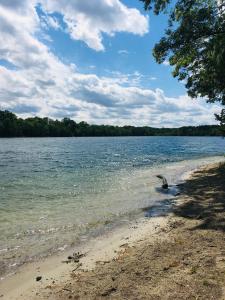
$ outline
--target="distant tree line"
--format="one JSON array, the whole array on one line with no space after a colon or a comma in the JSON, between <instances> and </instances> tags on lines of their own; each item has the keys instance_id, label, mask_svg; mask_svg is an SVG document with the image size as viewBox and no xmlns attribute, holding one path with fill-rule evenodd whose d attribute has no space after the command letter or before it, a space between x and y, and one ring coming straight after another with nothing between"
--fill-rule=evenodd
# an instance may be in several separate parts
<instances>
[{"instance_id":1,"label":"distant tree line","mask_svg":"<svg viewBox=\"0 0 225 300\"><path fill-rule=\"evenodd\" d=\"M25 119L19 118L13 113L8 111L0 111L0 137L73 137L80 136L78 137L91 136L222 136L221 127L216 125L188 126L177 128L156 128L144 126L145 127L124 126L98 125L90 125L84 121L77 123L69 118L65 118L60 121L47 118L34 117Z\"/></svg>"}]
</instances>

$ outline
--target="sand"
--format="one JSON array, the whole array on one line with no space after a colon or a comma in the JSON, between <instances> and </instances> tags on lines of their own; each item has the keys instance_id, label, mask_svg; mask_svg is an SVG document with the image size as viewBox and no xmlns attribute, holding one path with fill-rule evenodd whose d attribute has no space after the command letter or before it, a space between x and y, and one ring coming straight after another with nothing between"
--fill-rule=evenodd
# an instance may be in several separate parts
<instances>
[{"instance_id":1,"label":"sand","mask_svg":"<svg viewBox=\"0 0 225 300\"><path fill-rule=\"evenodd\" d=\"M185 183L180 185L181 194L176 197L172 212L165 213L161 216L136 220L132 223L117 229L91 241L77 250L85 254L78 262L62 263L71 253L66 253L50 258L45 261L25 266L19 273L0 284L0 296L5 299L106 299L225 299L225 182L224 178L225 170L225 165L220 163L211 165L197 170L187 179ZM39 274L43 277L38 283L35 279Z\"/></svg>"},{"instance_id":2,"label":"sand","mask_svg":"<svg viewBox=\"0 0 225 300\"><path fill-rule=\"evenodd\" d=\"M151 232L153 240L155 238L160 228L165 226L167 219L163 217L158 217L151 220L145 218L134 220L133 222L108 232L103 235L88 241L88 243L82 245L73 250L62 252L64 253L45 259L45 260L28 264L20 268L16 274L7 278L0 282L0 296L3 295L2 299L14 300L31 299L38 294L38 299L40 299L39 292L40 288L49 287L54 281L54 284L62 284L70 279L72 270L78 268L77 270L81 269L80 264L82 262L82 270L90 270L95 268L96 264L103 264L115 258L126 249L127 245L134 245L138 240L143 239ZM72 256L74 251L75 251L86 255L76 263L67 259L69 255ZM35 280L37 276L42 276L42 279L38 282Z\"/></svg>"}]
</instances>

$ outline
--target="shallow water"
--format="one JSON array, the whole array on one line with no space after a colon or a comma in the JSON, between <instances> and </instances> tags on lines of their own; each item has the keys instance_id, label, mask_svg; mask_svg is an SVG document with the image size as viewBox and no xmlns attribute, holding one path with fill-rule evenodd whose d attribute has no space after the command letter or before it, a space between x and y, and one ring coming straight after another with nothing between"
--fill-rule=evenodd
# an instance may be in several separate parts
<instances>
[{"instance_id":1,"label":"shallow water","mask_svg":"<svg viewBox=\"0 0 225 300\"><path fill-rule=\"evenodd\" d=\"M106 227L119 222L126 222L142 208L150 206L160 200L167 199L174 196L170 194L161 193L159 189L161 182L154 176L160 173L164 174L172 185L178 183L184 173L193 169L205 163L217 161L225 152L225 140L221 138L207 137L117 137L113 138L48 138L0 139L0 270L0 275L13 270L17 265L55 251L62 250L87 238L91 235L98 233Z\"/></svg>"}]
</instances>

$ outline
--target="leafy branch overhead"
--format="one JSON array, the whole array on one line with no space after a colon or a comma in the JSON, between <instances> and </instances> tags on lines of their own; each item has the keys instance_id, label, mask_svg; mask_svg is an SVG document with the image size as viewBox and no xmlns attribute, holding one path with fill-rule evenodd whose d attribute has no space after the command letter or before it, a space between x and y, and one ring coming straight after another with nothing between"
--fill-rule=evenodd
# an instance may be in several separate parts
<instances>
[{"instance_id":1,"label":"leafy branch overhead","mask_svg":"<svg viewBox=\"0 0 225 300\"><path fill-rule=\"evenodd\" d=\"M166 0L139 0L145 3L145 10L152 10L157 15L160 13L168 14L168 25L165 34L155 46L153 50L153 54L157 62L161 63L168 59L171 66L173 66L173 76L178 78L179 80L184 81L189 95L193 98L200 96L206 98L208 102L213 102L218 101L225 106L225 1L217 0L180 0L176 1Z\"/></svg>"}]
</instances>

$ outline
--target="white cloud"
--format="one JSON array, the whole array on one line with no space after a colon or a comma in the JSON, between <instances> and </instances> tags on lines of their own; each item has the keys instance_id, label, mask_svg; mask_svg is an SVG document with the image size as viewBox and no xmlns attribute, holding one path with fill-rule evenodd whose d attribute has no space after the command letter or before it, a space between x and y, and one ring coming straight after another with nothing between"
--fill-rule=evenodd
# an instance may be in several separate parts
<instances>
[{"instance_id":1,"label":"white cloud","mask_svg":"<svg viewBox=\"0 0 225 300\"><path fill-rule=\"evenodd\" d=\"M160 89L152 90L141 87L141 81L144 76L138 71L131 74L114 73L110 72L108 76L100 77L95 74L81 74L75 65L67 65L54 55L47 46L38 40L36 36L41 30L41 23L34 7L35 1L18 1L2 0L0 6L0 58L12 63L16 68L0 67L0 108L11 110L24 117L34 115L47 116L57 118L68 116L79 121L84 120L92 123L145 125L156 126L167 126L194 125L214 122L213 112L219 112L219 107L215 105L207 105L202 101L194 101L185 96L181 96L177 98L168 98ZM65 20L69 21L69 11L70 5L74 5L71 10L75 8L79 11L86 12L87 21L92 27L96 20L97 33L93 31L93 40L103 48L101 35L103 31L109 34L121 30L113 19L114 8L118 9L123 17L127 14L128 20L134 17L136 23L141 15L136 10L128 9L118 1L109 0L99 1L105 5L99 5L100 12L109 6L109 25L102 31L106 16L102 19L98 11L91 18L91 5L89 12L87 5L80 1L60 1L60 5L64 6L65 12L63 16ZM50 2L55 10L59 10L59 1L47 1L42 5L46 5L47 13L51 13ZM128 31L132 32L132 23L122 27ZM132 33L142 34L146 31L139 29Z\"/></svg>"},{"instance_id":2,"label":"white cloud","mask_svg":"<svg viewBox=\"0 0 225 300\"><path fill-rule=\"evenodd\" d=\"M52 28L56 30L62 29L61 28L61 27L58 20L54 17L50 15L46 14L41 17L42 24L41 25L45 28L51 27Z\"/></svg>"},{"instance_id":3,"label":"white cloud","mask_svg":"<svg viewBox=\"0 0 225 300\"><path fill-rule=\"evenodd\" d=\"M193 101L186 96L182 96L178 98L172 98L166 97L161 89L153 90L130 86L124 86L110 77L99 77L94 74L85 75L74 71L68 67L59 66L59 71L67 72L67 75L63 76L59 75L53 79L48 81L47 78L52 77L53 70L49 70L47 75L42 69L43 77L35 73L32 77L30 72L7 70L4 68L0 69L0 81L1 85L6 83L7 89L2 91L0 98L1 107L11 109L19 114L23 116L33 115L47 116L60 118L66 116L74 118L78 121L84 120L93 123L118 124L122 125L126 124L158 126L170 126L193 125L209 123L213 122L213 113L218 111L220 107L214 106L206 106L203 101Z\"/></svg>"},{"instance_id":4,"label":"white cloud","mask_svg":"<svg viewBox=\"0 0 225 300\"><path fill-rule=\"evenodd\" d=\"M170 64L168 60L165 60L162 64L166 66L170 66Z\"/></svg>"},{"instance_id":5,"label":"white cloud","mask_svg":"<svg viewBox=\"0 0 225 300\"><path fill-rule=\"evenodd\" d=\"M145 35L148 31L148 17L143 15L136 9L127 7L118 0L97 0L87 1L73 0L69 1L65 0L41 0L42 5L44 10L50 13L56 12L61 14L68 29L68 31L72 39L84 41L89 47L98 51L104 50L103 39L102 34L104 33L111 36L118 32L126 32L139 35Z\"/></svg>"},{"instance_id":6,"label":"white cloud","mask_svg":"<svg viewBox=\"0 0 225 300\"><path fill-rule=\"evenodd\" d=\"M124 53L126 55L130 53L126 50L122 49L123 50L119 50L118 53L119 54L123 55Z\"/></svg>"}]
</instances>

